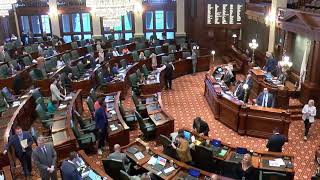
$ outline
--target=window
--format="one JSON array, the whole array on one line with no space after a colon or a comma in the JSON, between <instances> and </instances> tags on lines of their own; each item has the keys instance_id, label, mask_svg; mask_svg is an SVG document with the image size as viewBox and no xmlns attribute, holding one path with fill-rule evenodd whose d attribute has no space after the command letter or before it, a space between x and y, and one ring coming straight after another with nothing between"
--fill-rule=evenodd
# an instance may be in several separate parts
<instances>
[{"instance_id":1,"label":"window","mask_svg":"<svg viewBox=\"0 0 320 180\"><path fill-rule=\"evenodd\" d=\"M130 40L133 36L134 29L133 14L132 12L129 12L127 15L120 17L120 23L118 26L111 28L113 27L108 26L107 22L103 21L103 17L101 20L102 20L104 36L107 37L110 35L113 35L115 39L116 40L121 39Z\"/></svg>"},{"instance_id":2,"label":"window","mask_svg":"<svg viewBox=\"0 0 320 180\"><path fill-rule=\"evenodd\" d=\"M167 37L167 39L174 39L175 33L175 11L171 10L156 10L154 11L146 11L144 15L144 30L146 39L150 39L151 36L156 36L158 40L159 39L162 40L162 33L165 32Z\"/></svg>"},{"instance_id":3,"label":"window","mask_svg":"<svg viewBox=\"0 0 320 180\"><path fill-rule=\"evenodd\" d=\"M51 32L50 19L48 15L36 15L32 16L20 16L20 20L21 28L23 32L27 33L31 32L35 37L40 36L45 33L50 34Z\"/></svg>"},{"instance_id":4,"label":"window","mask_svg":"<svg viewBox=\"0 0 320 180\"><path fill-rule=\"evenodd\" d=\"M61 33L63 38L66 43L73 41L71 40L91 39L92 35L91 17L90 13L75 13L71 14L62 14L60 17L61 30L62 32Z\"/></svg>"}]
</instances>

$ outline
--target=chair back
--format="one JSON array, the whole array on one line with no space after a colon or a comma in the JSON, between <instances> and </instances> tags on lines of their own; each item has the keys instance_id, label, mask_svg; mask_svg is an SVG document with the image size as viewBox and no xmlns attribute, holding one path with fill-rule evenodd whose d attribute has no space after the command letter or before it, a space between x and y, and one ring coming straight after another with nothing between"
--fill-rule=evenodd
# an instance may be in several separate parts
<instances>
[{"instance_id":1,"label":"chair back","mask_svg":"<svg viewBox=\"0 0 320 180\"><path fill-rule=\"evenodd\" d=\"M46 114L46 112L45 111L40 104L37 104L36 109L37 114L40 120L47 120L51 118Z\"/></svg>"},{"instance_id":2,"label":"chair back","mask_svg":"<svg viewBox=\"0 0 320 180\"><path fill-rule=\"evenodd\" d=\"M136 72L137 78L140 78L142 74L139 68L138 70L137 68Z\"/></svg>"},{"instance_id":3,"label":"chair back","mask_svg":"<svg viewBox=\"0 0 320 180\"><path fill-rule=\"evenodd\" d=\"M33 99L36 100L40 97L43 97L39 89L33 89L31 94L32 94Z\"/></svg>"},{"instance_id":4,"label":"chair back","mask_svg":"<svg viewBox=\"0 0 320 180\"><path fill-rule=\"evenodd\" d=\"M90 112L93 114L95 110L94 109L94 103L91 97L89 95L86 100L86 102Z\"/></svg>"},{"instance_id":5,"label":"chair back","mask_svg":"<svg viewBox=\"0 0 320 180\"><path fill-rule=\"evenodd\" d=\"M71 57L70 53L64 53L62 56L63 61L67 64L67 63L71 61Z\"/></svg>"},{"instance_id":6,"label":"chair back","mask_svg":"<svg viewBox=\"0 0 320 180\"><path fill-rule=\"evenodd\" d=\"M260 170L260 174L263 180L287 180L292 179L286 174L277 172L261 171Z\"/></svg>"},{"instance_id":7,"label":"chair back","mask_svg":"<svg viewBox=\"0 0 320 180\"><path fill-rule=\"evenodd\" d=\"M162 56L161 59L161 64L165 64L170 61L169 56Z\"/></svg>"},{"instance_id":8,"label":"chair back","mask_svg":"<svg viewBox=\"0 0 320 180\"><path fill-rule=\"evenodd\" d=\"M92 98L93 102L96 102L98 98L97 97L97 96L96 92L94 88L92 88L89 93L89 96Z\"/></svg>"},{"instance_id":9,"label":"chair back","mask_svg":"<svg viewBox=\"0 0 320 180\"><path fill-rule=\"evenodd\" d=\"M120 178L119 176L120 180L131 180L130 176L124 171L122 170L120 170Z\"/></svg>"},{"instance_id":10,"label":"chair back","mask_svg":"<svg viewBox=\"0 0 320 180\"><path fill-rule=\"evenodd\" d=\"M132 73L134 74L130 74L129 77L130 85L133 86L137 86L138 78L136 73Z\"/></svg>"},{"instance_id":11,"label":"chair back","mask_svg":"<svg viewBox=\"0 0 320 180\"><path fill-rule=\"evenodd\" d=\"M8 64L13 66L14 68L18 68L18 64L17 60L12 60L8 62Z\"/></svg>"},{"instance_id":12,"label":"chair back","mask_svg":"<svg viewBox=\"0 0 320 180\"><path fill-rule=\"evenodd\" d=\"M168 48L169 53L171 53L175 51L176 51L176 46L174 45L169 45Z\"/></svg>"},{"instance_id":13,"label":"chair back","mask_svg":"<svg viewBox=\"0 0 320 180\"><path fill-rule=\"evenodd\" d=\"M159 139L160 144L164 147L169 146L171 146L172 141L167 137L164 135L160 134Z\"/></svg>"},{"instance_id":14,"label":"chair back","mask_svg":"<svg viewBox=\"0 0 320 180\"><path fill-rule=\"evenodd\" d=\"M146 65L144 63L142 66L142 71L145 77L147 77L149 74L149 70L148 70Z\"/></svg>"},{"instance_id":15,"label":"chair back","mask_svg":"<svg viewBox=\"0 0 320 180\"><path fill-rule=\"evenodd\" d=\"M27 56L23 57L23 62L25 65L26 66L30 66L32 64L32 60L31 60L30 56Z\"/></svg>"},{"instance_id":16,"label":"chair back","mask_svg":"<svg viewBox=\"0 0 320 180\"><path fill-rule=\"evenodd\" d=\"M102 85L106 84L107 83L104 77L104 76L103 72L99 72L98 74L98 78L97 76L99 84Z\"/></svg>"},{"instance_id":17,"label":"chair back","mask_svg":"<svg viewBox=\"0 0 320 180\"><path fill-rule=\"evenodd\" d=\"M168 56L170 62L171 60L171 62L175 61L175 55L172 53L171 52Z\"/></svg>"},{"instance_id":18,"label":"chair back","mask_svg":"<svg viewBox=\"0 0 320 180\"><path fill-rule=\"evenodd\" d=\"M206 171L210 171L211 172L214 170L216 170L216 166L214 161L212 157L212 150L204 146L200 145L196 145L195 148L195 153L193 153L193 155L192 160L195 162L196 166L197 167Z\"/></svg>"},{"instance_id":19,"label":"chair back","mask_svg":"<svg viewBox=\"0 0 320 180\"><path fill-rule=\"evenodd\" d=\"M47 62L46 60L44 64L45 66L46 72L52 72L55 67L53 65L52 60L47 60Z\"/></svg>"},{"instance_id":20,"label":"chair back","mask_svg":"<svg viewBox=\"0 0 320 180\"><path fill-rule=\"evenodd\" d=\"M72 66L71 70L72 68L72 72L73 76L76 76L77 78L81 78L79 77L81 76L79 70L77 66Z\"/></svg>"},{"instance_id":21,"label":"chair back","mask_svg":"<svg viewBox=\"0 0 320 180\"><path fill-rule=\"evenodd\" d=\"M39 97L36 101L36 103L41 105L42 109L47 112L47 107L44 102L44 99L41 97Z\"/></svg>"},{"instance_id":22,"label":"chair back","mask_svg":"<svg viewBox=\"0 0 320 180\"><path fill-rule=\"evenodd\" d=\"M139 56L137 52L138 51L134 51L130 54L132 54L132 57L134 62L138 62L139 60Z\"/></svg>"},{"instance_id":23,"label":"chair back","mask_svg":"<svg viewBox=\"0 0 320 180\"><path fill-rule=\"evenodd\" d=\"M220 175L231 178L235 179L239 178L237 176L237 167L238 169L240 165L241 167L240 163L239 163L232 161L225 160L222 162L221 169L222 174Z\"/></svg>"},{"instance_id":24,"label":"chair back","mask_svg":"<svg viewBox=\"0 0 320 180\"><path fill-rule=\"evenodd\" d=\"M78 47L78 46L77 42L72 42L71 45L72 49L77 49Z\"/></svg>"},{"instance_id":25,"label":"chair back","mask_svg":"<svg viewBox=\"0 0 320 180\"><path fill-rule=\"evenodd\" d=\"M79 55L77 50L73 50L72 52L71 50L71 55L73 60L75 60L79 58Z\"/></svg>"},{"instance_id":26,"label":"chair back","mask_svg":"<svg viewBox=\"0 0 320 180\"><path fill-rule=\"evenodd\" d=\"M136 44L136 50L140 50L145 48L145 43L140 43Z\"/></svg>"},{"instance_id":27,"label":"chair back","mask_svg":"<svg viewBox=\"0 0 320 180\"><path fill-rule=\"evenodd\" d=\"M103 166L105 171L110 177L114 179L118 179L120 175L120 170L125 170L123 163L121 160L112 159L108 159L106 160L102 160Z\"/></svg>"},{"instance_id":28,"label":"chair back","mask_svg":"<svg viewBox=\"0 0 320 180\"><path fill-rule=\"evenodd\" d=\"M191 57L191 53L189 52L183 52L182 54L182 58L184 58Z\"/></svg>"},{"instance_id":29,"label":"chair back","mask_svg":"<svg viewBox=\"0 0 320 180\"><path fill-rule=\"evenodd\" d=\"M7 109L8 105L5 99L2 94L1 92L0 94L0 112L3 112Z\"/></svg>"},{"instance_id":30,"label":"chair back","mask_svg":"<svg viewBox=\"0 0 320 180\"><path fill-rule=\"evenodd\" d=\"M90 53L94 51L92 45L87 45L89 46L86 46L87 53Z\"/></svg>"},{"instance_id":31,"label":"chair back","mask_svg":"<svg viewBox=\"0 0 320 180\"><path fill-rule=\"evenodd\" d=\"M155 49L155 52L157 55L162 53L162 47L161 46L157 46Z\"/></svg>"},{"instance_id":32,"label":"chair back","mask_svg":"<svg viewBox=\"0 0 320 180\"><path fill-rule=\"evenodd\" d=\"M151 51L149 50L145 50L144 53L145 57L149 58L151 54Z\"/></svg>"},{"instance_id":33,"label":"chair back","mask_svg":"<svg viewBox=\"0 0 320 180\"><path fill-rule=\"evenodd\" d=\"M132 99L136 107L140 104L138 98L134 92L132 95Z\"/></svg>"},{"instance_id":34,"label":"chair back","mask_svg":"<svg viewBox=\"0 0 320 180\"><path fill-rule=\"evenodd\" d=\"M84 73L86 70L85 71L85 66L82 62L78 62L77 66L80 72L80 73Z\"/></svg>"},{"instance_id":35,"label":"chair back","mask_svg":"<svg viewBox=\"0 0 320 180\"><path fill-rule=\"evenodd\" d=\"M16 98L10 91L7 87L4 87L1 91L2 94L7 102L9 102L9 103L14 101Z\"/></svg>"},{"instance_id":36,"label":"chair back","mask_svg":"<svg viewBox=\"0 0 320 180\"><path fill-rule=\"evenodd\" d=\"M84 39L80 41L80 46L83 47L86 45L86 39L85 41Z\"/></svg>"},{"instance_id":37,"label":"chair back","mask_svg":"<svg viewBox=\"0 0 320 180\"><path fill-rule=\"evenodd\" d=\"M120 62L121 67L125 69L126 69L127 65L127 61L124 59L123 58Z\"/></svg>"},{"instance_id":38,"label":"chair back","mask_svg":"<svg viewBox=\"0 0 320 180\"><path fill-rule=\"evenodd\" d=\"M3 64L5 65L1 65L0 68L0 78L6 78L10 75L9 70L9 68L7 64Z\"/></svg>"},{"instance_id":39,"label":"chair back","mask_svg":"<svg viewBox=\"0 0 320 180\"><path fill-rule=\"evenodd\" d=\"M34 69L30 71L29 74L31 78L31 79L35 81L36 80L40 80L44 79L44 77L42 71L38 69Z\"/></svg>"}]
</instances>

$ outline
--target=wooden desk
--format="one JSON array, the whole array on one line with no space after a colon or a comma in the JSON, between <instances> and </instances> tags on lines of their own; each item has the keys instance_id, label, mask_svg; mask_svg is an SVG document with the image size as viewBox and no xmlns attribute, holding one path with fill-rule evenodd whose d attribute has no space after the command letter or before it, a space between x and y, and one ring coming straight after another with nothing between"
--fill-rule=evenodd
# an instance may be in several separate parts
<instances>
[{"instance_id":1,"label":"wooden desk","mask_svg":"<svg viewBox=\"0 0 320 180\"><path fill-rule=\"evenodd\" d=\"M96 83L96 70L98 69L90 69L86 72L85 77L81 78L82 79L72 81L71 86L71 90L74 91L79 90L77 89L82 89L82 96L88 96L92 87L94 87Z\"/></svg>"},{"instance_id":2,"label":"wooden desk","mask_svg":"<svg viewBox=\"0 0 320 180\"><path fill-rule=\"evenodd\" d=\"M204 94L214 115L216 119L224 124L241 135L246 135L258 137L263 138L269 138L273 133L273 129L277 127L280 129L280 133L288 137L288 133L290 122L290 113L282 109L272 108L266 108L255 106L251 106L247 105L233 97L233 95L226 93L212 75L216 68L212 68L206 75L205 82L205 92Z\"/></svg>"},{"instance_id":3,"label":"wooden desk","mask_svg":"<svg viewBox=\"0 0 320 180\"><path fill-rule=\"evenodd\" d=\"M144 83L140 84L139 83L139 88L141 92L141 94L147 95L148 94L152 94L156 93L161 92L163 85L160 81L160 73L155 70L156 71L152 71L149 76L145 79Z\"/></svg>"},{"instance_id":4,"label":"wooden desk","mask_svg":"<svg viewBox=\"0 0 320 180\"><path fill-rule=\"evenodd\" d=\"M100 176L102 177L106 177L107 179L108 180L112 180L112 178L105 173L104 169L103 169L95 163L92 159L87 156L83 150L79 150L81 151L78 151L78 154L83 160L86 164L88 166L93 170Z\"/></svg>"},{"instance_id":5,"label":"wooden desk","mask_svg":"<svg viewBox=\"0 0 320 180\"><path fill-rule=\"evenodd\" d=\"M5 180L13 180L13 177L11 173L10 166L6 166L2 168L2 170L4 177Z\"/></svg>"}]
</instances>

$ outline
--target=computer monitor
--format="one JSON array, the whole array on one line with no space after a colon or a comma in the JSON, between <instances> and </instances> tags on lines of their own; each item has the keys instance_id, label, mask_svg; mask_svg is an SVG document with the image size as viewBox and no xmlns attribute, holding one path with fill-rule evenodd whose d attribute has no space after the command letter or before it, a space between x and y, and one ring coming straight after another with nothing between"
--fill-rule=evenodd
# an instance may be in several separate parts
<instances>
[{"instance_id":1,"label":"computer monitor","mask_svg":"<svg viewBox=\"0 0 320 180\"><path fill-rule=\"evenodd\" d=\"M241 147L237 147L236 149L236 153L239 154L245 154L249 151L245 148Z\"/></svg>"},{"instance_id":2,"label":"computer monitor","mask_svg":"<svg viewBox=\"0 0 320 180\"><path fill-rule=\"evenodd\" d=\"M156 164L158 164L162 166L165 166L167 159L164 158L160 156L159 157L158 155Z\"/></svg>"},{"instance_id":3,"label":"computer monitor","mask_svg":"<svg viewBox=\"0 0 320 180\"><path fill-rule=\"evenodd\" d=\"M193 177L197 177L197 179L200 175L200 171L195 169L189 169L188 174Z\"/></svg>"},{"instance_id":4,"label":"computer monitor","mask_svg":"<svg viewBox=\"0 0 320 180\"><path fill-rule=\"evenodd\" d=\"M213 139L211 142L211 144L215 147L221 147L221 141L219 140Z\"/></svg>"},{"instance_id":5,"label":"computer monitor","mask_svg":"<svg viewBox=\"0 0 320 180\"><path fill-rule=\"evenodd\" d=\"M191 137L191 133L187 131L184 131L184 138L189 141L190 141Z\"/></svg>"}]
</instances>

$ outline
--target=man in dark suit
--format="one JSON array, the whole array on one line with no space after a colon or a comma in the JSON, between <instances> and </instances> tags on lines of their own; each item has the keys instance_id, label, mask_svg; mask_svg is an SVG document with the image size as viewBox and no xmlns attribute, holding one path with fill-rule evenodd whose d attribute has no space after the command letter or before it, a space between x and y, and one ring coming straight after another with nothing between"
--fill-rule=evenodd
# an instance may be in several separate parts
<instances>
[{"instance_id":1,"label":"man in dark suit","mask_svg":"<svg viewBox=\"0 0 320 180\"><path fill-rule=\"evenodd\" d=\"M274 152L282 152L282 147L284 144L286 140L285 136L284 136L279 133L279 129L277 128L276 127L273 131L273 135L270 137L266 146L267 147L269 151Z\"/></svg>"},{"instance_id":2,"label":"man in dark suit","mask_svg":"<svg viewBox=\"0 0 320 180\"><path fill-rule=\"evenodd\" d=\"M252 75L249 73L248 72L245 82L244 80L244 84L247 84L248 86L248 90L250 90L252 88L253 84Z\"/></svg>"},{"instance_id":3,"label":"man in dark suit","mask_svg":"<svg viewBox=\"0 0 320 180\"><path fill-rule=\"evenodd\" d=\"M28 178L30 175L31 177L32 166L31 157L32 153L32 149L33 139L30 133L26 131L22 131L22 128L18 126L16 127L15 128L15 134L10 136L8 144L5 147L5 149L3 153L6 154L9 148L9 147L13 147L15 152L16 157L19 159L23 168L24 176Z\"/></svg>"},{"instance_id":4,"label":"man in dark suit","mask_svg":"<svg viewBox=\"0 0 320 180\"><path fill-rule=\"evenodd\" d=\"M159 69L160 73L162 71L164 71L165 87L166 89L170 88L168 89L172 89L172 81L173 77L171 76L173 76L173 72L175 69L174 64L173 66L172 62L165 62L167 63L160 68Z\"/></svg>"},{"instance_id":5,"label":"man in dark suit","mask_svg":"<svg viewBox=\"0 0 320 180\"><path fill-rule=\"evenodd\" d=\"M113 159L118 160L122 162L126 170L128 170L129 169L131 164L129 159L127 157L125 153L121 153L121 148L119 144L115 144L114 147L114 152L110 154L109 155L107 158L108 159Z\"/></svg>"},{"instance_id":6,"label":"man in dark suit","mask_svg":"<svg viewBox=\"0 0 320 180\"><path fill-rule=\"evenodd\" d=\"M39 171L41 179L44 180L55 180L57 179L56 166L57 155L55 150L51 144L45 144L45 139L43 136L39 136L37 139L38 147L37 147L33 150L32 157L33 160Z\"/></svg>"},{"instance_id":7,"label":"man in dark suit","mask_svg":"<svg viewBox=\"0 0 320 180\"><path fill-rule=\"evenodd\" d=\"M77 170L77 166L75 162L74 162L77 157L77 156L76 152L70 152L69 159L63 161L60 169L61 169L62 180L81 180L81 173Z\"/></svg>"},{"instance_id":8,"label":"man in dark suit","mask_svg":"<svg viewBox=\"0 0 320 180\"><path fill-rule=\"evenodd\" d=\"M264 107L273 107L274 103L274 98L272 94L268 92L268 89L266 88L264 88L263 92L260 93L256 99L256 105Z\"/></svg>"},{"instance_id":9,"label":"man in dark suit","mask_svg":"<svg viewBox=\"0 0 320 180\"><path fill-rule=\"evenodd\" d=\"M245 93L245 91L243 87L244 84L242 80L241 80L236 87L235 91L234 92L234 96L238 98L238 99L243 101Z\"/></svg>"},{"instance_id":10,"label":"man in dark suit","mask_svg":"<svg viewBox=\"0 0 320 180\"><path fill-rule=\"evenodd\" d=\"M193 122L193 129L198 133L201 135L203 135L208 136L208 132L210 131L208 124L203 120L199 117L196 117Z\"/></svg>"},{"instance_id":11,"label":"man in dark suit","mask_svg":"<svg viewBox=\"0 0 320 180\"><path fill-rule=\"evenodd\" d=\"M275 60L270 52L267 52L266 54L267 60L265 66L263 68L264 71L274 73L272 72L276 71L277 67L277 61Z\"/></svg>"},{"instance_id":12,"label":"man in dark suit","mask_svg":"<svg viewBox=\"0 0 320 180\"><path fill-rule=\"evenodd\" d=\"M98 154L102 155L102 149L105 145L106 138L107 134L108 121L108 117L105 110L106 110L106 106L103 98L101 98L99 99L99 103L100 107L95 111L95 122L96 122L95 126L97 131L98 147Z\"/></svg>"}]
</instances>

